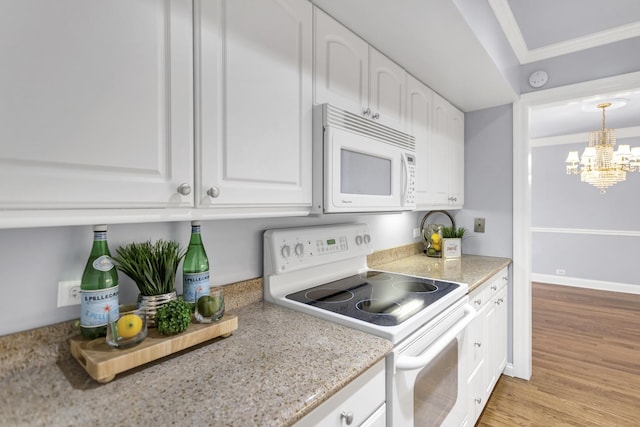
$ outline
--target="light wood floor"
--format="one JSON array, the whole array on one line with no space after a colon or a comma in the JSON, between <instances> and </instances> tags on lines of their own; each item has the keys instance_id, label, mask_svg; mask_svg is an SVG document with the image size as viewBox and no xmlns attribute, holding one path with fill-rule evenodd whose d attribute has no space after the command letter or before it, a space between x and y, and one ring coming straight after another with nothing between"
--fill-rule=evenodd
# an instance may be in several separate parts
<instances>
[{"instance_id":1,"label":"light wood floor","mask_svg":"<svg viewBox=\"0 0 640 427\"><path fill-rule=\"evenodd\" d=\"M528 381L502 376L477 424L479 426L606 426L640 426L640 295L609 292L534 283L532 288L533 342L532 379Z\"/></svg>"}]
</instances>

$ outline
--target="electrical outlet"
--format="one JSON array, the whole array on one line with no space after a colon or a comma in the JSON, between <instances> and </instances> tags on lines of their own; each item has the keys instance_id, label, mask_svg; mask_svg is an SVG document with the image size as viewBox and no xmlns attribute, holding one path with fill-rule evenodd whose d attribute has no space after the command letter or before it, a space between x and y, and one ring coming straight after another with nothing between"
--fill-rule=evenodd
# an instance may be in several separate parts
<instances>
[{"instance_id":1,"label":"electrical outlet","mask_svg":"<svg viewBox=\"0 0 640 427\"><path fill-rule=\"evenodd\" d=\"M567 275L566 274L566 270L564 269L556 269L556 275L563 276Z\"/></svg>"},{"instance_id":2,"label":"electrical outlet","mask_svg":"<svg viewBox=\"0 0 640 427\"><path fill-rule=\"evenodd\" d=\"M420 228L413 228L413 238L419 238L420 236Z\"/></svg>"},{"instance_id":3,"label":"electrical outlet","mask_svg":"<svg viewBox=\"0 0 640 427\"><path fill-rule=\"evenodd\" d=\"M475 218L474 221L474 232L479 233L484 233L485 231L485 218Z\"/></svg>"},{"instance_id":4,"label":"electrical outlet","mask_svg":"<svg viewBox=\"0 0 640 427\"><path fill-rule=\"evenodd\" d=\"M74 281L62 281L58 283L58 297L57 306L60 307L76 305L79 305L81 301L80 296L80 280L76 280Z\"/></svg>"}]
</instances>

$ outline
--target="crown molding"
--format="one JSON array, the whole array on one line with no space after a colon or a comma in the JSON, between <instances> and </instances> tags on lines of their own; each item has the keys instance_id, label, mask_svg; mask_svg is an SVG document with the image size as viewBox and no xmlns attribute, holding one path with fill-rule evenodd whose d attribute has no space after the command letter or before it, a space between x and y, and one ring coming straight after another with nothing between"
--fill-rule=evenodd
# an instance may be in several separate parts
<instances>
[{"instance_id":1,"label":"crown molding","mask_svg":"<svg viewBox=\"0 0 640 427\"><path fill-rule=\"evenodd\" d=\"M579 143L585 143L588 139L589 132L585 132L581 133L577 133L547 137L535 138L530 139L530 143L531 147L537 147L561 145ZM616 136L617 140L628 138L634 138L640 136L640 126L633 126L635 127L619 128L616 129Z\"/></svg>"},{"instance_id":2,"label":"crown molding","mask_svg":"<svg viewBox=\"0 0 640 427\"><path fill-rule=\"evenodd\" d=\"M490 5L520 63L525 64L572 53L640 36L640 22L620 26L568 40L529 50L507 0L489 0Z\"/></svg>"}]
</instances>

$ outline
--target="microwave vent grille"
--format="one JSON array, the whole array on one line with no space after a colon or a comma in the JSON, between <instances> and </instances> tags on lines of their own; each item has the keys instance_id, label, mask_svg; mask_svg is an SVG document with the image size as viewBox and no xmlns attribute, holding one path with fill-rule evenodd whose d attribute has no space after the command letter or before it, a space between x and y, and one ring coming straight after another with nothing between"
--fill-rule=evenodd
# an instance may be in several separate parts
<instances>
[{"instance_id":1,"label":"microwave vent grille","mask_svg":"<svg viewBox=\"0 0 640 427\"><path fill-rule=\"evenodd\" d=\"M408 150L415 151L415 137L368 119L328 104L323 104L323 109L324 125L327 126L337 127L342 129L371 137L392 145Z\"/></svg>"}]
</instances>

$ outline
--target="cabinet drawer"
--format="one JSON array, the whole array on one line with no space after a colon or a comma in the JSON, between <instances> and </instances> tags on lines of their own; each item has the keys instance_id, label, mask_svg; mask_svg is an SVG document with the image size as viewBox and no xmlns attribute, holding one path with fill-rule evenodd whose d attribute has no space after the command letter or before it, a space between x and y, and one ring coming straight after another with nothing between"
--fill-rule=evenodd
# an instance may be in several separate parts
<instances>
[{"instance_id":1,"label":"cabinet drawer","mask_svg":"<svg viewBox=\"0 0 640 427\"><path fill-rule=\"evenodd\" d=\"M470 302L473 307L476 311L480 311L490 300L492 296L493 292L491 288L491 284L487 285L485 284L480 288L471 293L470 298Z\"/></svg>"},{"instance_id":2,"label":"cabinet drawer","mask_svg":"<svg viewBox=\"0 0 640 427\"><path fill-rule=\"evenodd\" d=\"M373 422L377 417L367 420L370 416L381 409L385 402L385 361L381 360L335 394L294 425L298 427L325 426L334 426L339 427L343 425L342 414L352 414L353 418L351 425L358 426L367 421Z\"/></svg>"}]
</instances>

